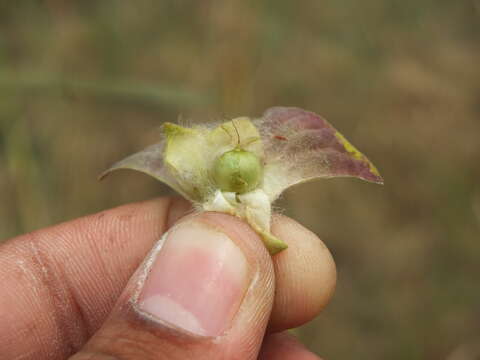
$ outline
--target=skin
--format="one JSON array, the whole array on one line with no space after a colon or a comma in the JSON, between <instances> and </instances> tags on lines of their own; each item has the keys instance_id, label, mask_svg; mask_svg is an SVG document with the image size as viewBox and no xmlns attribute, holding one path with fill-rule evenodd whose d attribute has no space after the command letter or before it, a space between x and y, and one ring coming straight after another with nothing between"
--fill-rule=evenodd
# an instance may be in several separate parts
<instances>
[{"instance_id":1,"label":"skin","mask_svg":"<svg viewBox=\"0 0 480 360\"><path fill-rule=\"evenodd\" d=\"M245 223L234 217L217 213L191 214L190 205L184 200L173 198L161 198L145 202L126 205L14 238L0 245L0 281L2 288L0 299L0 359L157 359L320 359L283 331L311 321L327 304L334 290L336 278L335 264L327 248L315 235L294 221L282 216L274 216L272 232L290 245L288 249L272 258L267 252L256 234ZM261 275L236 316L231 329L222 337L200 339L176 332L163 326L141 318L127 306L132 287L129 280L160 236L176 222L185 221L185 215L198 217L199 221L224 229L244 251L247 261L256 264Z\"/></svg>"}]
</instances>

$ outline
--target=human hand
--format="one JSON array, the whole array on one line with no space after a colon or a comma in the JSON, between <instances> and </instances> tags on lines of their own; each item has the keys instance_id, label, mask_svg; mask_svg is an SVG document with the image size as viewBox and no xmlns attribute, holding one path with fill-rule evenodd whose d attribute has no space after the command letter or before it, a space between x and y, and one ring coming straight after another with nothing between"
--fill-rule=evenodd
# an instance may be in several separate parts
<instances>
[{"instance_id":1,"label":"human hand","mask_svg":"<svg viewBox=\"0 0 480 360\"><path fill-rule=\"evenodd\" d=\"M333 292L336 278L335 265L327 248L315 235L292 220L282 216L274 216L272 232L290 245L288 249L271 258L254 231L236 217L218 213L206 213L184 216L190 209L189 204L180 199L163 198L120 207L15 238L0 246L0 359L81 359L294 359L319 359L294 339L282 331L306 323L315 317L327 303ZM175 223L161 242L157 240Z\"/></svg>"}]
</instances>

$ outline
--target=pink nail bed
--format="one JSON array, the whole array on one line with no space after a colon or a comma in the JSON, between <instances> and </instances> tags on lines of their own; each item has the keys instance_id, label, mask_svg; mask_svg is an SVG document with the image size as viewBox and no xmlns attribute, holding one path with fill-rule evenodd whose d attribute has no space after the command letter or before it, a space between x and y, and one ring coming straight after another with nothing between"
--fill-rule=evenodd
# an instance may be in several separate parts
<instances>
[{"instance_id":1,"label":"pink nail bed","mask_svg":"<svg viewBox=\"0 0 480 360\"><path fill-rule=\"evenodd\" d=\"M152 265L138 300L138 306L140 310L147 313L163 322L195 334L203 336L217 336L223 333L230 325L232 320L238 309L248 285L248 264L240 248L225 234L203 223L193 221L179 224L171 230Z\"/></svg>"}]
</instances>

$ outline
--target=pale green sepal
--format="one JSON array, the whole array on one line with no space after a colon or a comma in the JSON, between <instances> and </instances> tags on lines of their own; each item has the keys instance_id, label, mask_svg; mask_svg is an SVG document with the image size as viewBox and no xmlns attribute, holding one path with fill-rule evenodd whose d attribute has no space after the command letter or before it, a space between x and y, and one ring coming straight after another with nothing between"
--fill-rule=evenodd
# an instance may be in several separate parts
<instances>
[{"instance_id":1,"label":"pale green sepal","mask_svg":"<svg viewBox=\"0 0 480 360\"><path fill-rule=\"evenodd\" d=\"M247 151L255 153L259 158L263 159L264 155L263 146L259 131L249 117L240 117L224 123L211 130L208 136L208 142L212 149L216 149L218 153L222 154L237 147Z\"/></svg>"},{"instance_id":2,"label":"pale green sepal","mask_svg":"<svg viewBox=\"0 0 480 360\"><path fill-rule=\"evenodd\" d=\"M243 194L237 196L239 200L244 206L242 215L249 224L260 236L270 254L275 254L287 248L287 244L277 238L270 232L271 222L271 204L267 194L262 189L259 189Z\"/></svg>"},{"instance_id":3,"label":"pale green sepal","mask_svg":"<svg viewBox=\"0 0 480 360\"><path fill-rule=\"evenodd\" d=\"M288 248L287 244L270 233L262 232L256 230L259 234L260 235L265 246L271 255L274 255Z\"/></svg>"},{"instance_id":4,"label":"pale green sepal","mask_svg":"<svg viewBox=\"0 0 480 360\"><path fill-rule=\"evenodd\" d=\"M209 149L205 140L205 133L199 129L186 128L172 123L164 123L163 130L166 137L166 144L163 156L164 162L172 175L178 182L184 191L189 195L188 198L193 201L199 202L203 202L212 190L208 180L208 172L207 161Z\"/></svg>"},{"instance_id":5,"label":"pale green sepal","mask_svg":"<svg viewBox=\"0 0 480 360\"><path fill-rule=\"evenodd\" d=\"M237 215L236 202L234 193L228 193L217 190L212 198L203 204L203 210L208 211L212 211L223 212L232 215ZM232 197L233 194L233 199Z\"/></svg>"},{"instance_id":6,"label":"pale green sepal","mask_svg":"<svg viewBox=\"0 0 480 360\"><path fill-rule=\"evenodd\" d=\"M227 213L238 217L245 220L260 237L270 254L275 254L287 248L287 244L280 240L270 233L271 207L268 197L262 190L258 189L254 191L242 194L236 194L232 192L223 192L218 189L212 197L202 205L203 210L208 211L214 211Z\"/></svg>"}]
</instances>

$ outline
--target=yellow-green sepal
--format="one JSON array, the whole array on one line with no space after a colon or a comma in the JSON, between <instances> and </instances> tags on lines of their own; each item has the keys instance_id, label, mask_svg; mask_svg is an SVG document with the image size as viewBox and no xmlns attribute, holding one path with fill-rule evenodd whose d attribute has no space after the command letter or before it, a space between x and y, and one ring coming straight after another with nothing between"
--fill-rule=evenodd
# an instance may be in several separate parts
<instances>
[{"instance_id":1,"label":"yellow-green sepal","mask_svg":"<svg viewBox=\"0 0 480 360\"><path fill-rule=\"evenodd\" d=\"M208 155L207 153L208 149L205 140L205 133L199 129L187 128L168 122L163 125L163 131L165 135L166 141L165 149L163 155L165 164L176 179L182 188L189 196L191 201L203 201L206 195L209 191L206 159Z\"/></svg>"},{"instance_id":2,"label":"yellow-green sepal","mask_svg":"<svg viewBox=\"0 0 480 360\"><path fill-rule=\"evenodd\" d=\"M252 152L260 158L264 157L263 146L259 131L249 117L240 117L224 123L214 128L208 135L208 140L210 147L217 149L221 154L236 147Z\"/></svg>"},{"instance_id":3,"label":"yellow-green sepal","mask_svg":"<svg viewBox=\"0 0 480 360\"><path fill-rule=\"evenodd\" d=\"M273 234L265 232L259 232L259 233L264 244L268 251L269 251L270 255L274 255L288 248L288 245L284 242L273 235Z\"/></svg>"}]
</instances>

